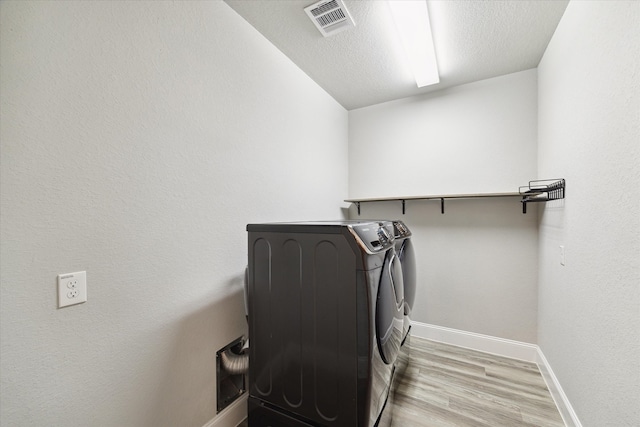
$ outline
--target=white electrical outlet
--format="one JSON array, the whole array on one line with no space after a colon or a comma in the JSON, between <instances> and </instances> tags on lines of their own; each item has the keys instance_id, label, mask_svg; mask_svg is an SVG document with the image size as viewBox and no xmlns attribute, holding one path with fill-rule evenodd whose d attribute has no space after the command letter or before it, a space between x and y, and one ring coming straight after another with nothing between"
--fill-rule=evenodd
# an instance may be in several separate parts
<instances>
[{"instance_id":1,"label":"white electrical outlet","mask_svg":"<svg viewBox=\"0 0 640 427\"><path fill-rule=\"evenodd\" d=\"M62 274L58 276L58 307L60 308L71 305L83 303L87 301L86 271L81 271L81 272Z\"/></svg>"}]
</instances>

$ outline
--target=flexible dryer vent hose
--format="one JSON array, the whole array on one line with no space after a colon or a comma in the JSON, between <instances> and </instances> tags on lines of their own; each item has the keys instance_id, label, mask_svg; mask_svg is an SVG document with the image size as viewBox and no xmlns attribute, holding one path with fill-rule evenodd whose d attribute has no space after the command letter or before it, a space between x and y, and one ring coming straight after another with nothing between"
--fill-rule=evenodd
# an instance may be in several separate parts
<instances>
[{"instance_id":1,"label":"flexible dryer vent hose","mask_svg":"<svg viewBox=\"0 0 640 427\"><path fill-rule=\"evenodd\" d=\"M248 372L249 362L249 354L238 354L234 353L231 349L228 349L220 354L223 368L228 372L232 374L243 374Z\"/></svg>"},{"instance_id":2,"label":"flexible dryer vent hose","mask_svg":"<svg viewBox=\"0 0 640 427\"><path fill-rule=\"evenodd\" d=\"M235 375L238 374L244 374L248 372L249 362L249 356L247 352L240 354L234 353L230 348L220 354L222 367L228 372ZM245 314L248 321L248 295L247 293L248 289L249 269L247 265L245 269L244 286L244 292ZM246 350L248 346L248 340L244 343L243 350Z\"/></svg>"}]
</instances>

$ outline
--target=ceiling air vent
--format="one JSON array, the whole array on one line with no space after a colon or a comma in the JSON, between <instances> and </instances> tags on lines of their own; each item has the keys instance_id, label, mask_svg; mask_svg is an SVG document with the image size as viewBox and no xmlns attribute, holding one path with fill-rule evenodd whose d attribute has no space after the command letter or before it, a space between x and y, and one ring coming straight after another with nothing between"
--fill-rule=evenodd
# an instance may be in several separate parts
<instances>
[{"instance_id":1,"label":"ceiling air vent","mask_svg":"<svg viewBox=\"0 0 640 427\"><path fill-rule=\"evenodd\" d=\"M328 1L321 1L309 6L304 9L307 14L324 37L327 37L354 26L355 24L344 4L342 0L330 0Z\"/></svg>"}]
</instances>

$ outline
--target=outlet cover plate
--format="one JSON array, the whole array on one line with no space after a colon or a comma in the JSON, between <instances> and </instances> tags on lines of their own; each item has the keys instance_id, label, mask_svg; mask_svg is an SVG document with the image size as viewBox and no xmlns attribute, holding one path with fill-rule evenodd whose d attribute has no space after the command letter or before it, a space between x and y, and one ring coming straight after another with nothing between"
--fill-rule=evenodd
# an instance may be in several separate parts
<instances>
[{"instance_id":1,"label":"outlet cover plate","mask_svg":"<svg viewBox=\"0 0 640 427\"><path fill-rule=\"evenodd\" d=\"M58 275L58 308L69 306L86 302L87 300L86 271L80 271L82 272L68 273Z\"/></svg>"}]
</instances>

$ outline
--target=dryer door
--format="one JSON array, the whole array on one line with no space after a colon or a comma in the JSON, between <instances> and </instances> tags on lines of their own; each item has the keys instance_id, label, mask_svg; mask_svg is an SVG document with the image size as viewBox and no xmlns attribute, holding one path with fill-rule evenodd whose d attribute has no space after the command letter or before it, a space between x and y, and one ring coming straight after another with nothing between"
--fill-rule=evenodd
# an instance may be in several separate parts
<instances>
[{"instance_id":1,"label":"dryer door","mask_svg":"<svg viewBox=\"0 0 640 427\"><path fill-rule=\"evenodd\" d=\"M393 248L388 250L382 270L376 303L376 337L379 350L383 361L387 364L391 364L395 362L400 347L402 336L404 313L404 293L402 277L402 268Z\"/></svg>"},{"instance_id":2,"label":"dryer door","mask_svg":"<svg viewBox=\"0 0 640 427\"><path fill-rule=\"evenodd\" d=\"M398 255L398 257L401 263L404 287L404 309L405 315L410 316L414 304L416 291L416 264L415 255L411 239L408 238L404 240Z\"/></svg>"}]
</instances>

